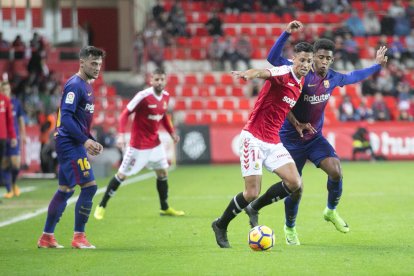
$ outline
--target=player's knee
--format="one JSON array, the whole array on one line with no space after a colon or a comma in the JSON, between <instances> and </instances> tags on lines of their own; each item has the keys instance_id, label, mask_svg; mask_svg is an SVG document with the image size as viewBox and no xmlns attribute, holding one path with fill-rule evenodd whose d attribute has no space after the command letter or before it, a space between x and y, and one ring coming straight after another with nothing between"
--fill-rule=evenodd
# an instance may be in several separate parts
<instances>
[{"instance_id":1,"label":"player's knee","mask_svg":"<svg viewBox=\"0 0 414 276\"><path fill-rule=\"evenodd\" d=\"M332 179L332 180L337 182L341 180L342 178L342 173L340 169L336 169L334 170L329 174L329 178Z\"/></svg>"},{"instance_id":2,"label":"player's knee","mask_svg":"<svg viewBox=\"0 0 414 276\"><path fill-rule=\"evenodd\" d=\"M292 193L294 193L301 189L302 185L302 180L300 176L298 175L296 176L290 176L282 181L284 182L284 183Z\"/></svg>"},{"instance_id":3,"label":"player's knee","mask_svg":"<svg viewBox=\"0 0 414 276\"><path fill-rule=\"evenodd\" d=\"M290 195L291 199L296 202L300 201L303 191L303 184L301 187Z\"/></svg>"},{"instance_id":4,"label":"player's knee","mask_svg":"<svg viewBox=\"0 0 414 276\"><path fill-rule=\"evenodd\" d=\"M248 189L250 190L246 190L243 194L244 197L247 202L251 202L256 199L259 195L259 190L253 189Z\"/></svg>"}]
</instances>

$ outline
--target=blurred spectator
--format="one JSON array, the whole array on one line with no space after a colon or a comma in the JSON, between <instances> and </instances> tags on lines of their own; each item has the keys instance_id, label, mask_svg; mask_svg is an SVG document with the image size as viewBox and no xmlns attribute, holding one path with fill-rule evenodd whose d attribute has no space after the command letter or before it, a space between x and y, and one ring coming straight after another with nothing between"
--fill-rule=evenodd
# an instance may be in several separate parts
<instances>
[{"instance_id":1,"label":"blurred spectator","mask_svg":"<svg viewBox=\"0 0 414 276\"><path fill-rule=\"evenodd\" d=\"M401 61L405 58L407 57L407 52L403 44L400 40L399 36L395 35L394 35L392 41L390 46L389 44L389 48L388 52L390 57L398 60Z\"/></svg>"},{"instance_id":2,"label":"blurred spectator","mask_svg":"<svg viewBox=\"0 0 414 276\"><path fill-rule=\"evenodd\" d=\"M55 113L51 113L46 115L40 116L39 120L40 128L40 138L41 146L40 153L41 169L43 173L55 173L57 165L57 156L55 150L55 146L54 142L53 133L55 126L56 122Z\"/></svg>"},{"instance_id":3,"label":"blurred spectator","mask_svg":"<svg viewBox=\"0 0 414 276\"><path fill-rule=\"evenodd\" d=\"M351 12L351 16L345 21L345 25L351 32L354 36L364 36L366 32L365 31L364 25L361 19L359 18L358 13L358 12L354 10Z\"/></svg>"},{"instance_id":4,"label":"blurred spectator","mask_svg":"<svg viewBox=\"0 0 414 276\"><path fill-rule=\"evenodd\" d=\"M379 92L377 92L374 97L374 101L372 104L372 108L375 122L376 121L388 121L391 119L390 114L390 112L384 100L383 95Z\"/></svg>"},{"instance_id":5,"label":"blurred spectator","mask_svg":"<svg viewBox=\"0 0 414 276\"><path fill-rule=\"evenodd\" d=\"M342 102L339 107L339 120L342 121L353 121L356 119L355 114L355 110L353 105L348 95L344 95L343 98Z\"/></svg>"},{"instance_id":6,"label":"blurred spectator","mask_svg":"<svg viewBox=\"0 0 414 276\"><path fill-rule=\"evenodd\" d=\"M362 81L361 89L362 91L362 95L367 96L374 95L378 90L379 92L379 88L377 84L377 80L379 75L379 72L378 72L367 78L366 80Z\"/></svg>"},{"instance_id":7,"label":"blurred spectator","mask_svg":"<svg viewBox=\"0 0 414 276\"><path fill-rule=\"evenodd\" d=\"M370 156L371 160L375 160L377 158L376 157L372 148L370 141L369 133L367 129L363 127L359 127L353 135L352 134L353 143L352 160L355 161L356 159L356 154L360 152L367 152Z\"/></svg>"},{"instance_id":8,"label":"blurred spectator","mask_svg":"<svg viewBox=\"0 0 414 276\"><path fill-rule=\"evenodd\" d=\"M410 19L405 16L405 12L403 12L398 15L399 16L394 17L395 22L394 29L394 34L398 36L405 36L409 34L411 29L410 26Z\"/></svg>"},{"instance_id":9,"label":"blurred spectator","mask_svg":"<svg viewBox=\"0 0 414 276\"><path fill-rule=\"evenodd\" d=\"M347 59L351 62L354 68L359 68L361 67L359 54L359 50L357 42L352 37L351 33L346 33L345 36L343 43L344 49L347 55Z\"/></svg>"},{"instance_id":10,"label":"blurred spectator","mask_svg":"<svg viewBox=\"0 0 414 276\"><path fill-rule=\"evenodd\" d=\"M392 16L388 15L384 15L380 21L381 27L381 34L384 35L393 35L394 33L395 20Z\"/></svg>"},{"instance_id":11,"label":"blurred spectator","mask_svg":"<svg viewBox=\"0 0 414 276\"><path fill-rule=\"evenodd\" d=\"M156 2L152 9L152 14L154 19L158 22L159 19L161 15L165 10L163 4L162 6L161 0L156 0Z\"/></svg>"},{"instance_id":12,"label":"blurred spectator","mask_svg":"<svg viewBox=\"0 0 414 276\"><path fill-rule=\"evenodd\" d=\"M322 0L322 11L326 13L341 13L351 8L350 7L349 1L345 0Z\"/></svg>"},{"instance_id":13,"label":"blurred spectator","mask_svg":"<svg viewBox=\"0 0 414 276\"><path fill-rule=\"evenodd\" d=\"M87 45L94 45L94 32L91 23L89 21L85 21L84 25L83 23L83 28L87 35Z\"/></svg>"},{"instance_id":14,"label":"blurred spectator","mask_svg":"<svg viewBox=\"0 0 414 276\"><path fill-rule=\"evenodd\" d=\"M400 0L394 0L389 7L388 12L389 16L393 17L394 18L400 16L401 14L405 14L405 9Z\"/></svg>"},{"instance_id":15,"label":"blurred spectator","mask_svg":"<svg viewBox=\"0 0 414 276\"><path fill-rule=\"evenodd\" d=\"M24 58L25 52L25 50L26 46L21 37L21 35L17 35L12 43L12 48L14 51L14 58L16 59L20 59Z\"/></svg>"},{"instance_id":16,"label":"blurred spectator","mask_svg":"<svg viewBox=\"0 0 414 276\"><path fill-rule=\"evenodd\" d=\"M224 52L222 58L223 64L225 61L229 61L231 66L231 70L237 70L237 63L239 59L238 55L235 48L235 44L232 36L226 36L225 41L224 39L223 46Z\"/></svg>"},{"instance_id":17,"label":"blurred spectator","mask_svg":"<svg viewBox=\"0 0 414 276\"><path fill-rule=\"evenodd\" d=\"M406 16L409 20L410 18L410 24L413 28L414 26L414 0L410 0L407 7L406 6L405 13L406 11Z\"/></svg>"},{"instance_id":18,"label":"blurred spectator","mask_svg":"<svg viewBox=\"0 0 414 276\"><path fill-rule=\"evenodd\" d=\"M364 96L363 96L360 98L360 102L358 106L355 111L355 116L356 120L363 121L372 121L373 119L373 113L372 109L368 106L367 102L367 98Z\"/></svg>"},{"instance_id":19,"label":"blurred spectator","mask_svg":"<svg viewBox=\"0 0 414 276\"><path fill-rule=\"evenodd\" d=\"M239 1L240 3L240 8L241 12L251 12L253 10L253 6L254 2L253 0L242 0L244 1Z\"/></svg>"},{"instance_id":20,"label":"blurred spectator","mask_svg":"<svg viewBox=\"0 0 414 276\"><path fill-rule=\"evenodd\" d=\"M46 56L46 51L44 42L42 37L36 32L35 32L31 41L30 40L30 44L31 50L32 50L30 59L27 68L30 75L35 79L30 81L35 81L42 77L44 72L45 71L46 71L45 65L46 66L45 60Z\"/></svg>"},{"instance_id":21,"label":"blurred spectator","mask_svg":"<svg viewBox=\"0 0 414 276\"><path fill-rule=\"evenodd\" d=\"M230 14L230 13L239 14L241 9L241 2L243 2L244 1L234 0L223 0L223 8L225 12L225 13Z\"/></svg>"},{"instance_id":22,"label":"blurred spectator","mask_svg":"<svg viewBox=\"0 0 414 276\"><path fill-rule=\"evenodd\" d=\"M255 97L258 96L259 93L263 84L263 80L255 78L248 82L248 90L247 95L251 97Z\"/></svg>"},{"instance_id":23,"label":"blurred spectator","mask_svg":"<svg viewBox=\"0 0 414 276\"><path fill-rule=\"evenodd\" d=\"M248 36L244 35L237 40L235 47L236 51L236 52L240 60L242 60L245 64L247 69L246 70L250 68L251 67L250 62L253 49Z\"/></svg>"},{"instance_id":24,"label":"blurred spectator","mask_svg":"<svg viewBox=\"0 0 414 276\"><path fill-rule=\"evenodd\" d=\"M143 33L144 41L146 43L150 41L153 37L161 37L163 33L162 32L162 31L154 20L150 20L147 25Z\"/></svg>"},{"instance_id":25,"label":"blurred spectator","mask_svg":"<svg viewBox=\"0 0 414 276\"><path fill-rule=\"evenodd\" d=\"M321 10L321 0L303 0L303 8L305 12L313 12Z\"/></svg>"},{"instance_id":26,"label":"blurred spectator","mask_svg":"<svg viewBox=\"0 0 414 276\"><path fill-rule=\"evenodd\" d=\"M141 68L142 68L144 54L145 46L142 32L138 32L135 37L135 39L133 43L134 58L135 58L134 68L138 74L141 72Z\"/></svg>"},{"instance_id":27,"label":"blurred spectator","mask_svg":"<svg viewBox=\"0 0 414 276\"><path fill-rule=\"evenodd\" d=\"M164 43L161 37L162 36L153 36L149 41L147 45L148 57L149 60L155 63L155 65L159 68L164 68Z\"/></svg>"},{"instance_id":28,"label":"blurred spectator","mask_svg":"<svg viewBox=\"0 0 414 276\"><path fill-rule=\"evenodd\" d=\"M407 35L405 39L408 55L409 53L410 58L414 58L414 30L413 28L408 36Z\"/></svg>"},{"instance_id":29,"label":"blurred spectator","mask_svg":"<svg viewBox=\"0 0 414 276\"><path fill-rule=\"evenodd\" d=\"M365 14L363 20L364 29L365 29L367 35L379 35L381 31L381 27L379 19L375 12L371 11L373 10L368 10Z\"/></svg>"},{"instance_id":30,"label":"blurred spectator","mask_svg":"<svg viewBox=\"0 0 414 276\"><path fill-rule=\"evenodd\" d=\"M205 25L209 34L210 35L212 36L217 35L222 36L223 34L222 26L222 22L220 18L218 16L217 12L213 12L211 15L210 19L207 21Z\"/></svg>"},{"instance_id":31,"label":"blurred spectator","mask_svg":"<svg viewBox=\"0 0 414 276\"><path fill-rule=\"evenodd\" d=\"M380 72L380 73L377 79L377 86L380 90L378 91L385 95L393 95L394 90L394 83L393 76L392 76L387 68L383 68Z\"/></svg>"},{"instance_id":32,"label":"blurred spectator","mask_svg":"<svg viewBox=\"0 0 414 276\"><path fill-rule=\"evenodd\" d=\"M3 38L3 32L0 32L0 48L8 48L10 47L10 43Z\"/></svg>"},{"instance_id":33,"label":"blurred spectator","mask_svg":"<svg viewBox=\"0 0 414 276\"><path fill-rule=\"evenodd\" d=\"M212 41L208 47L208 57L210 61L213 72L214 71L220 70L220 71L224 69L224 62L223 58L224 50L224 46L220 40L220 36L216 35L217 36L214 36Z\"/></svg>"},{"instance_id":34,"label":"blurred spectator","mask_svg":"<svg viewBox=\"0 0 414 276\"><path fill-rule=\"evenodd\" d=\"M335 44L335 51L334 56L335 62L333 66L335 70L347 70L347 68L349 68L348 58L348 54L345 49L344 46L343 39L342 37L338 35L339 36L335 36L334 40Z\"/></svg>"},{"instance_id":35,"label":"blurred spectator","mask_svg":"<svg viewBox=\"0 0 414 276\"><path fill-rule=\"evenodd\" d=\"M280 16L283 15L282 6L282 5L279 0L261 0L260 3L262 12L276 13Z\"/></svg>"},{"instance_id":36,"label":"blurred spectator","mask_svg":"<svg viewBox=\"0 0 414 276\"><path fill-rule=\"evenodd\" d=\"M187 20L184 13L183 9L179 8L181 9L177 9L175 14L174 16L171 12L170 14L169 19L172 24L173 28L173 33L171 33L175 36L188 36L186 29Z\"/></svg>"}]
</instances>

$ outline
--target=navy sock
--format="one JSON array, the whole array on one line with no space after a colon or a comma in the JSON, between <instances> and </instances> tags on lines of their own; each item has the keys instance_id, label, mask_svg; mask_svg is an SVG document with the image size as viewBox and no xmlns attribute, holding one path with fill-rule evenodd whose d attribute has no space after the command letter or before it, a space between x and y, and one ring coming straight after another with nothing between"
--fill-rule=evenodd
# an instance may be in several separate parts
<instances>
[{"instance_id":1,"label":"navy sock","mask_svg":"<svg viewBox=\"0 0 414 276\"><path fill-rule=\"evenodd\" d=\"M6 188L7 192L10 192L11 191L12 177L11 171L8 169L3 171L3 182Z\"/></svg>"},{"instance_id":2,"label":"navy sock","mask_svg":"<svg viewBox=\"0 0 414 276\"><path fill-rule=\"evenodd\" d=\"M287 188L283 182L279 182L269 187L269 188L265 193L257 199L251 203L251 207L257 211L258 211L262 208L274 202L276 202L284 198L290 194L291 194L291 191Z\"/></svg>"},{"instance_id":3,"label":"navy sock","mask_svg":"<svg viewBox=\"0 0 414 276\"><path fill-rule=\"evenodd\" d=\"M99 205L100 206L106 208L107 202L108 204L109 199L115 195L117 189L118 189L122 182L123 181L116 176L118 175L114 175L114 176L110 181L108 185L105 193L102 200Z\"/></svg>"},{"instance_id":4,"label":"navy sock","mask_svg":"<svg viewBox=\"0 0 414 276\"><path fill-rule=\"evenodd\" d=\"M329 209L336 209L336 207L338 204L342 194L342 177L338 182L331 180L329 177L327 183L328 196L328 200L327 205Z\"/></svg>"},{"instance_id":5,"label":"navy sock","mask_svg":"<svg viewBox=\"0 0 414 276\"><path fill-rule=\"evenodd\" d=\"M97 190L97 186L93 185L88 187L82 188L78 199L76 204L75 211L75 226L74 231L77 232L85 232L85 225L87 222L92 208L92 204L93 204L92 200Z\"/></svg>"},{"instance_id":6,"label":"navy sock","mask_svg":"<svg viewBox=\"0 0 414 276\"><path fill-rule=\"evenodd\" d=\"M14 185L16 183L17 177L19 173L20 170L15 168L14 167L11 171L12 177L12 184Z\"/></svg>"},{"instance_id":7,"label":"navy sock","mask_svg":"<svg viewBox=\"0 0 414 276\"><path fill-rule=\"evenodd\" d=\"M291 196L287 196L289 197L286 197L284 202L285 206L285 222L286 226L291 227L291 228L295 226L295 223L298 212L298 210L300 199L296 200L294 200Z\"/></svg>"},{"instance_id":8,"label":"navy sock","mask_svg":"<svg viewBox=\"0 0 414 276\"><path fill-rule=\"evenodd\" d=\"M228 206L220 218L217 223L217 226L222 229L227 229L228 225L232 219L233 220L248 204L243 195L243 193L239 193L231 200Z\"/></svg>"},{"instance_id":9,"label":"navy sock","mask_svg":"<svg viewBox=\"0 0 414 276\"><path fill-rule=\"evenodd\" d=\"M162 210L167 210L169 207L168 202L167 204L168 192L168 182L167 178L159 179L157 177L157 182L156 182L158 194L159 194L160 205Z\"/></svg>"},{"instance_id":10,"label":"navy sock","mask_svg":"<svg viewBox=\"0 0 414 276\"><path fill-rule=\"evenodd\" d=\"M67 193L58 190L55 194L50 203L48 209L47 219L44 228L44 232L47 233L54 233L55 227L63 213L67 204L67 200L73 195L74 191Z\"/></svg>"}]
</instances>

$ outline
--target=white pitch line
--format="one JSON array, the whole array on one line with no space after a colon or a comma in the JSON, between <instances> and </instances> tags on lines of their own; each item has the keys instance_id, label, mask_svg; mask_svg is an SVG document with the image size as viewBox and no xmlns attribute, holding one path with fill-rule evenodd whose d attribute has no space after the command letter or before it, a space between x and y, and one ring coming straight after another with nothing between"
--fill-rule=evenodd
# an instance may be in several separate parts
<instances>
[{"instance_id":1,"label":"white pitch line","mask_svg":"<svg viewBox=\"0 0 414 276\"><path fill-rule=\"evenodd\" d=\"M8 220L1 222L0 223L0 228L9 225L22 221L27 220L47 212L48 208L49 207L45 207L38 209L31 213L24 214ZM126 181L122 183L122 187L133 183L142 181L150 178L156 175L155 174L154 172L149 172L126 180ZM79 196L77 196L73 198L70 198L67 202L68 206L69 205L73 203L76 202ZM96 195L103 193L106 191L106 187L105 187L98 189Z\"/></svg>"}]
</instances>

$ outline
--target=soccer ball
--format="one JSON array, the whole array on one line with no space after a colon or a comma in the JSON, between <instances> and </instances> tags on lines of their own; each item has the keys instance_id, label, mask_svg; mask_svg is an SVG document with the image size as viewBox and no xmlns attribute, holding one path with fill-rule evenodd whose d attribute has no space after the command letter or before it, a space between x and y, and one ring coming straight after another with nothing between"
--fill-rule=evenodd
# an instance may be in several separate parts
<instances>
[{"instance_id":1,"label":"soccer ball","mask_svg":"<svg viewBox=\"0 0 414 276\"><path fill-rule=\"evenodd\" d=\"M261 225L262 226L257 226L253 228L249 231L248 238L248 242L251 249L255 251L265 251L269 250L274 246L275 238L273 230L267 226Z\"/></svg>"}]
</instances>

